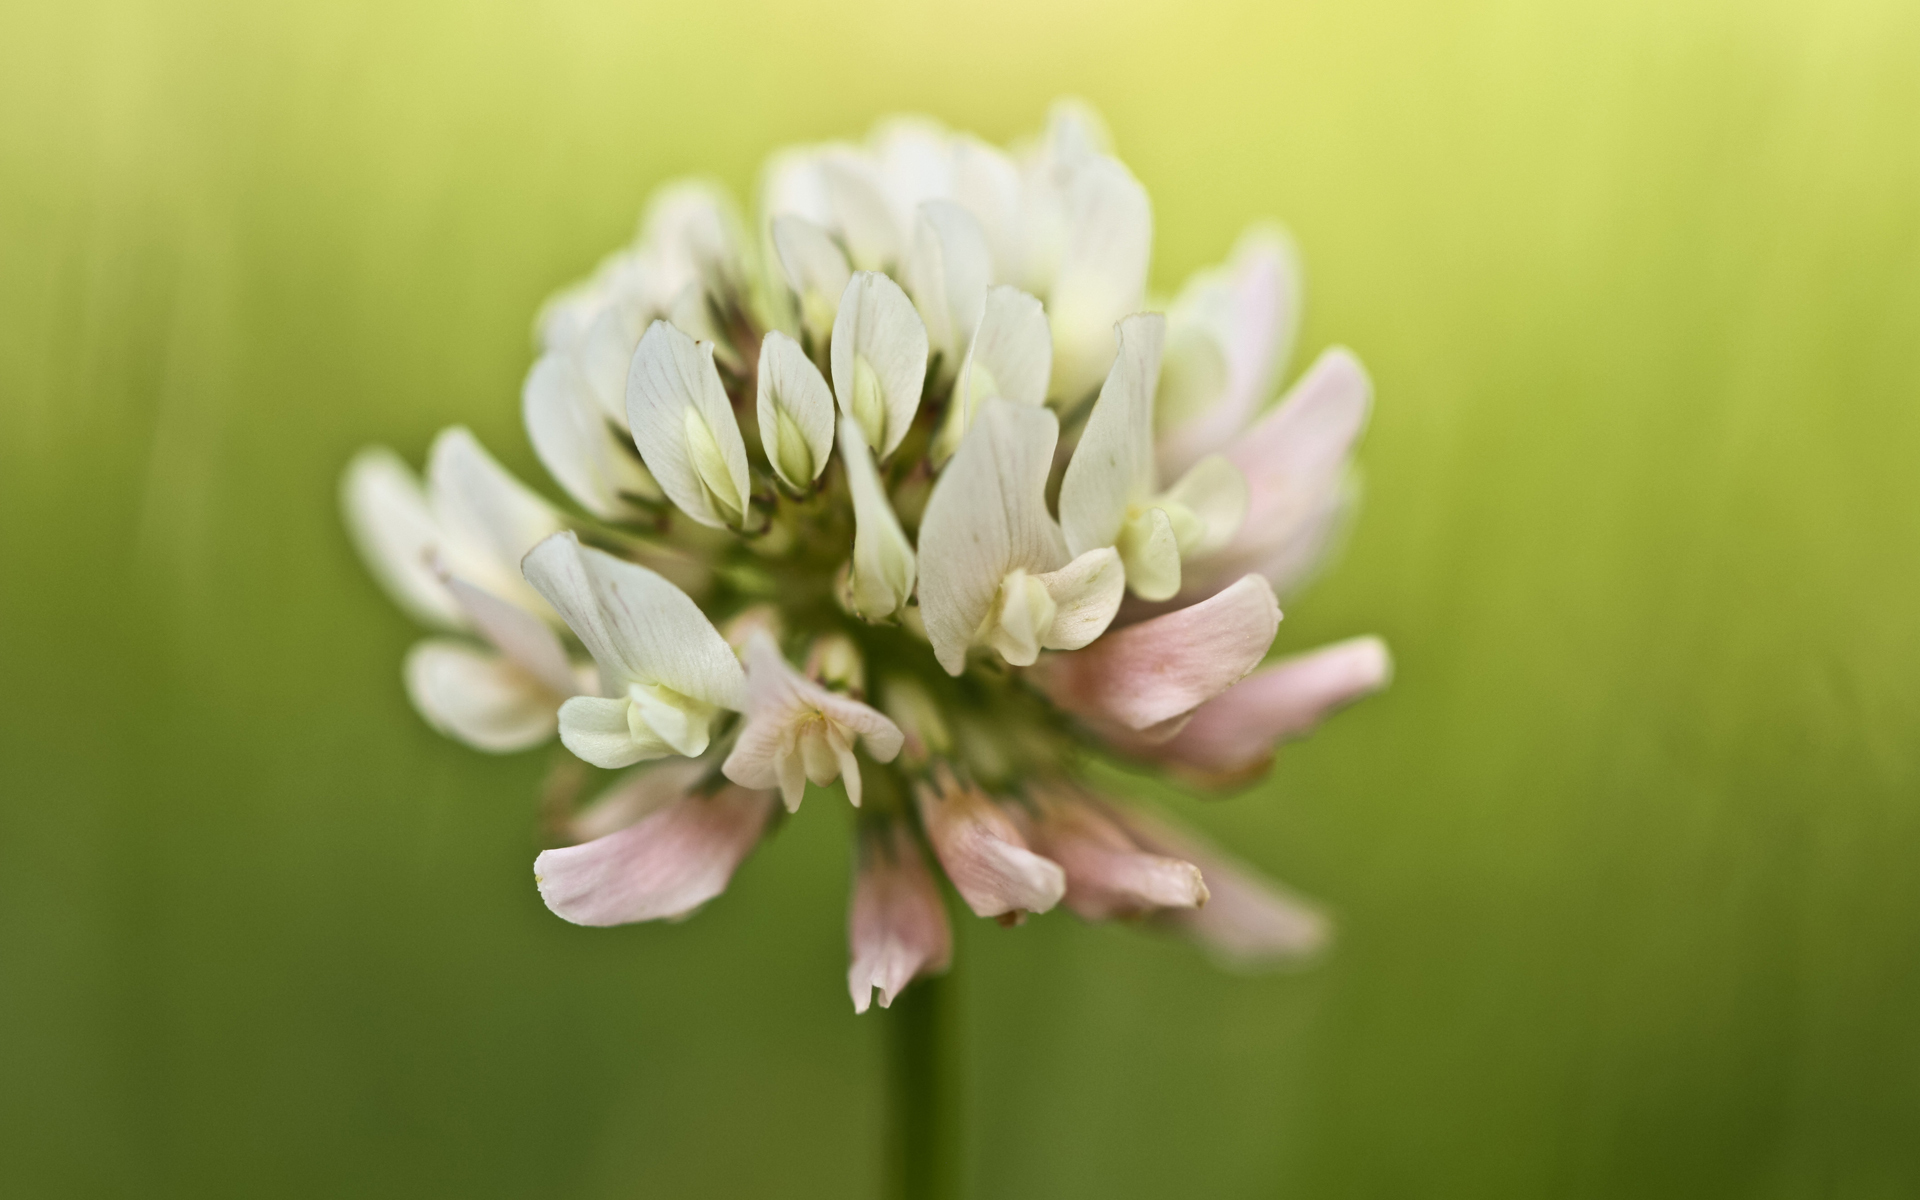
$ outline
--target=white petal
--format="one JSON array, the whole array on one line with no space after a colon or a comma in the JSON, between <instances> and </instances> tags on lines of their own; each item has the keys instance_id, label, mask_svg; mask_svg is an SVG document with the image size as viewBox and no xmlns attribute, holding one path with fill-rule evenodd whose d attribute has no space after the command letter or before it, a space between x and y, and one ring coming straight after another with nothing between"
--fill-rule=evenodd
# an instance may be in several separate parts
<instances>
[{"instance_id":1,"label":"white petal","mask_svg":"<svg viewBox=\"0 0 1920 1200\"><path fill-rule=\"evenodd\" d=\"M550 625L535 615L457 577L449 577L445 585L467 615L473 627L503 655L560 698L579 691L577 675L560 640Z\"/></svg>"},{"instance_id":2,"label":"white petal","mask_svg":"<svg viewBox=\"0 0 1920 1200\"><path fill-rule=\"evenodd\" d=\"M675 505L697 521L718 528L744 520L749 494L748 467L744 444L729 401L712 358L713 345L698 343L665 321L656 321L641 339L632 362L627 389L628 421L646 466ZM690 416L711 438L711 456L701 454L703 447L690 441Z\"/></svg>"},{"instance_id":3,"label":"white petal","mask_svg":"<svg viewBox=\"0 0 1920 1200\"><path fill-rule=\"evenodd\" d=\"M840 300L852 275L852 269L845 254L826 229L799 215L782 215L774 218L770 229L776 256L787 284L799 299L804 320L816 336L823 336L832 328Z\"/></svg>"},{"instance_id":4,"label":"white petal","mask_svg":"<svg viewBox=\"0 0 1920 1200\"><path fill-rule=\"evenodd\" d=\"M984 233L992 253L995 279L1010 280L1024 277L1021 256L1021 182L1018 168L1004 152L972 136L960 135L953 140L952 199L972 213Z\"/></svg>"},{"instance_id":5,"label":"white petal","mask_svg":"<svg viewBox=\"0 0 1920 1200\"><path fill-rule=\"evenodd\" d=\"M1164 318L1157 314L1140 314L1121 321L1117 332L1121 347L1065 473L1060 490L1061 523L1072 554L1118 542L1130 505L1149 498L1155 490L1152 448L1152 414L1165 328Z\"/></svg>"},{"instance_id":6,"label":"white petal","mask_svg":"<svg viewBox=\"0 0 1920 1200\"><path fill-rule=\"evenodd\" d=\"M1151 208L1145 190L1117 160L1095 156L1076 169L1065 198L1067 236L1048 300L1055 348L1052 394L1071 405L1091 390L1106 372L1115 351L1110 333L1113 323L1140 307L1144 293L1152 232Z\"/></svg>"},{"instance_id":7,"label":"white petal","mask_svg":"<svg viewBox=\"0 0 1920 1200\"><path fill-rule=\"evenodd\" d=\"M1068 560L1064 541L1046 509L1045 487L1058 434L1057 420L1048 409L990 399L933 487L920 528L921 614L937 657L949 674L961 674L969 644L985 618L1006 575L1016 568L1036 573L1054 571Z\"/></svg>"},{"instance_id":8,"label":"white petal","mask_svg":"<svg viewBox=\"0 0 1920 1200\"><path fill-rule=\"evenodd\" d=\"M1169 599L1179 591L1181 583L1181 558L1178 538L1168 512L1159 506L1133 512L1123 524L1116 546L1121 558L1129 587L1143 600L1156 601Z\"/></svg>"},{"instance_id":9,"label":"white petal","mask_svg":"<svg viewBox=\"0 0 1920 1200\"><path fill-rule=\"evenodd\" d=\"M1195 543L1181 545L1182 556L1197 557L1213 553L1230 542L1246 517L1249 501L1249 488L1245 475L1224 456L1211 455L1196 462L1163 497L1165 501L1181 507L1198 519L1202 529Z\"/></svg>"},{"instance_id":10,"label":"white petal","mask_svg":"<svg viewBox=\"0 0 1920 1200\"><path fill-rule=\"evenodd\" d=\"M832 452L835 420L834 400L826 381L798 343L778 330L768 332L763 340L758 367L757 416L763 451L770 465L783 481L797 490L806 488L823 471Z\"/></svg>"},{"instance_id":11,"label":"white petal","mask_svg":"<svg viewBox=\"0 0 1920 1200\"><path fill-rule=\"evenodd\" d=\"M544 613L545 607L520 576L517 563L534 545L563 527L558 512L499 465L464 427L442 430L429 450L426 493L437 523L447 537L441 551L448 569L523 607Z\"/></svg>"},{"instance_id":12,"label":"white petal","mask_svg":"<svg viewBox=\"0 0 1920 1200\"><path fill-rule=\"evenodd\" d=\"M605 521L637 520L644 512L629 497L658 497L661 493L624 433L616 430L589 396L587 385L570 353L551 350L536 362L523 389L523 416L532 445L543 466L582 507ZM618 429L625 430L625 416L622 412Z\"/></svg>"},{"instance_id":13,"label":"white petal","mask_svg":"<svg viewBox=\"0 0 1920 1200\"><path fill-rule=\"evenodd\" d=\"M706 703L739 711L745 703L745 677L730 647L691 599L676 586L648 569L581 545L570 531L546 540L523 563L527 579L553 604L601 667L602 678L610 690L636 683L662 687Z\"/></svg>"},{"instance_id":14,"label":"white petal","mask_svg":"<svg viewBox=\"0 0 1920 1200\"><path fill-rule=\"evenodd\" d=\"M1108 547L1088 551L1057 570L1037 577L1057 605L1056 615L1041 644L1046 649L1076 650L1089 644L1107 629L1119 607L1125 590L1125 573L1116 550Z\"/></svg>"},{"instance_id":15,"label":"white petal","mask_svg":"<svg viewBox=\"0 0 1920 1200\"><path fill-rule=\"evenodd\" d=\"M737 286L742 276L740 223L730 195L720 186L701 180L681 180L664 186L653 194L642 222L641 238L649 266L660 276L663 289L676 292L692 282L708 290Z\"/></svg>"},{"instance_id":16,"label":"white petal","mask_svg":"<svg viewBox=\"0 0 1920 1200\"><path fill-rule=\"evenodd\" d=\"M561 740L568 750L584 761L604 769L619 769L644 760L667 757L673 749L655 738L642 743L634 738L629 713L631 702L624 697L614 698L575 695L564 702L558 710L558 725Z\"/></svg>"},{"instance_id":17,"label":"white petal","mask_svg":"<svg viewBox=\"0 0 1920 1200\"><path fill-rule=\"evenodd\" d=\"M859 805L858 768L848 769L852 762L850 742L859 737L876 761L889 762L899 754L905 736L889 718L861 702L821 687L790 667L770 635L759 630L748 641L748 721L722 768L728 778L745 786L763 788L781 787L789 810L798 808L804 784L793 767L802 755L801 739L809 729L828 724L838 732L840 745L831 769L811 773L815 783L824 785L843 773L851 800Z\"/></svg>"},{"instance_id":18,"label":"white petal","mask_svg":"<svg viewBox=\"0 0 1920 1200\"><path fill-rule=\"evenodd\" d=\"M1262 403L1271 396L1291 353L1300 315L1300 268L1292 239L1279 227L1257 225L1241 237L1226 267L1199 273L1184 287L1170 317L1172 324L1201 332L1221 350L1224 375L1213 404L1176 422L1163 413L1160 458L1163 477L1176 476L1204 454L1224 452Z\"/></svg>"},{"instance_id":19,"label":"white petal","mask_svg":"<svg viewBox=\"0 0 1920 1200\"><path fill-rule=\"evenodd\" d=\"M355 454L343 475L341 487L342 509L349 532L371 573L400 607L422 623L443 628L464 628L465 616L440 581L434 562L444 541L418 480L398 456L384 447L370 447Z\"/></svg>"},{"instance_id":20,"label":"white petal","mask_svg":"<svg viewBox=\"0 0 1920 1200\"><path fill-rule=\"evenodd\" d=\"M953 164L949 134L938 122L924 116L906 115L883 119L869 135L868 142L879 169L884 188L902 228L911 227L919 207L928 200L943 200L951 196Z\"/></svg>"},{"instance_id":21,"label":"white petal","mask_svg":"<svg viewBox=\"0 0 1920 1200\"><path fill-rule=\"evenodd\" d=\"M502 753L529 748L549 739L556 729L556 711L562 698L510 660L471 644L445 639L430 639L416 644L407 655L403 671L408 693L417 711L437 730L485 752Z\"/></svg>"},{"instance_id":22,"label":"white petal","mask_svg":"<svg viewBox=\"0 0 1920 1200\"><path fill-rule=\"evenodd\" d=\"M899 611L911 596L916 573L916 561L912 546L906 537L888 501L857 423L850 417L843 417L840 424L840 445L855 514L856 526L852 571L852 590L855 608L866 620L884 620Z\"/></svg>"},{"instance_id":23,"label":"white petal","mask_svg":"<svg viewBox=\"0 0 1920 1200\"><path fill-rule=\"evenodd\" d=\"M1051 366L1052 345L1044 308L1038 300L1019 289L1004 285L992 288L986 293L980 321L954 387L935 453L936 462L950 456L971 424L981 402L992 396L1037 405L1045 402Z\"/></svg>"},{"instance_id":24,"label":"white petal","mask_svg":"<svg viewBox=\"0 0 1920 1200\"><path fill-rule=\"evenodd\" d=\"M979 322L987 288L992 282L992 258L979 224L966 209L949 201L933 201L920 205L905 276L926 326L931 349L943 353L947 372L952 372L966 350L973 331Z\"/></svg>"},{"instance_id":25,"label":"white petal","mask_svg":"<svg viewBox=\"0 0 1920 1200\"><path fill-rule=\"evenodd\" d=\"M854 268L864 271L881 271L897 266L902 257L902 228L890 204L876 165L864 154L849 146L829 146L820 153L818 169L833 216L833 224L842 237Z\"/></svg>"},{"instance_id":26,"label":"white petal","mask_svg":"<svg viewBox=\"0 0 1920 1200\"><path fill-rule=\"evenodd\" d=\"M920 403L928 359L927 330L904 291L887 276L873 272L859 272L849 281L835 319L830 355L834 389L841 411L859 421L868 441L883 458L892 453L909 428Z\"/></svg>"}]
</instances>

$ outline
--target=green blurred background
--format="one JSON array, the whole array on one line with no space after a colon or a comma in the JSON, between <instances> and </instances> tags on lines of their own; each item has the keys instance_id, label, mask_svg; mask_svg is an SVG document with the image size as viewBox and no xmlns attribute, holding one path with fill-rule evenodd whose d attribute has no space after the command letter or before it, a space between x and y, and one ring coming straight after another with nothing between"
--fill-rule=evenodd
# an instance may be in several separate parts
<instances>
[{"instance_id":1,"label":"green blurred background","mask_svg":"<svg viewBox=\"0 0 1920 1200\"><path fill-rule=\"evenodd\" d=\"M1296 230L1310 271L1305 353L1337 340L1357 347L1379 384L1364 511L1342 563L1288 610L1283 649L1376 630L1398 651L1398 683L1285 755L1271 781L1233 800L1178 808L1338 912L1343 941L1317 971L1258 980L1220 975L1182 944L1064 917L959 930L969 1184L977 1197L1887 1197L1920 1195L1920 10L1910 0L1150 3L63 3L5 5L0 75L0 1191L21 1196L861 1197L878 1188L885 1018L853 1018L844 989L845 818L812 805L692 924L588 932L548 915L530 881L543 753L492 761L434 736L407 709L397 671L414 631L364 577L335 519L335 477L354 447L384 440L416 460L436 427L460 421L535 479L516 405L536 303L626 237L650 187L691 170L745 186L767 150L915 108L999 139L1036 127L1056 93L1096 101L1156 202L1158 283L1222 256L1244 222L1276 214Z\"/></svg>"}]
</instances>

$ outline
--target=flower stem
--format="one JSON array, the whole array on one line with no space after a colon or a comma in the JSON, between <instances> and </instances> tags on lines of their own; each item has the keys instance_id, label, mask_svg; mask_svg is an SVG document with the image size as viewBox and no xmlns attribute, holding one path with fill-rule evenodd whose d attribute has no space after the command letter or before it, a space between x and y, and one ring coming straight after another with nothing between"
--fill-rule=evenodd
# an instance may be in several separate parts
<instances>
[{"instance_id":1,"label":"flower stem","mask_svg":"<svg viewBox=\"0 0 1920 1200\"><path fill-rule=\"evenodd\" d=\"M954 1074L950 1043L956 1027L951 983L944 976L918 980L902 993L889 1012L889 1080L886 1134L886 1195L893 1200L957 1200L959 1193Z\"/></svg>"}]
</instances>

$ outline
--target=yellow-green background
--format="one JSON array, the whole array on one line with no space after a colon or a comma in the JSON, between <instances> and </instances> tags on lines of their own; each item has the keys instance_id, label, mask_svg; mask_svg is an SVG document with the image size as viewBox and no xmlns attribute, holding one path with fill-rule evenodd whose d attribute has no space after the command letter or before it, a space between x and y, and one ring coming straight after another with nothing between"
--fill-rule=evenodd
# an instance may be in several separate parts
<instances>
[{"instance_id":1,"label":"yellow-green background","mask_svg":"<svg viewBox=\"0 0 1920 1200\"><path fill-rule=\"evenodd\" d=\"M1001 139L1033 127L1059 92L1098 102L1156 204L1155 280L1170 287L1262 215L1290 222L1310 270L1305 346L1354 345L1378 381L1363 514L1342 563L1288 612L1282 648L1377 630L1397 649L1397 684L1285 756L1271 782L1227 803L1181 809L1338 911L1340 948L1314 973L1256 980L1221 976L1181 944L1064 917L960 930L971 1191L979 1197L1900 1197L1920 1193L1920 18L1912 0L1150 3L28 3L6 0L0 68L0 1191L24 1197L846 1197L878 1188L883 1027L851 1015L843 986L844 816L816 798L706 914L683 926L580 931L547 914L530 881L541 753L493 761L435 737L406 708L397 663L414 632L363 576L336 523L333 486L348 453L376 439L417 458L435 428L459 420L536 478L516 414L534 305L625 237L648 189L689 170L745 185L766 150L916 108Z\"/></svg>"}]
</instances>

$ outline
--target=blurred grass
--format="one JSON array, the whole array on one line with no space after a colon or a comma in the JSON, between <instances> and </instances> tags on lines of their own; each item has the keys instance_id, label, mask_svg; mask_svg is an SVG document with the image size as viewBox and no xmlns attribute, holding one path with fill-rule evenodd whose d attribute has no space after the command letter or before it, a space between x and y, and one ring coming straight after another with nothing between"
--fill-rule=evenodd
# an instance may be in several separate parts
<instances>
[{"instance_id":1,"label":"blurred grass","mask_svg":"<svg viewBox=\"0 0 1920 1200\"><path fill-rule=\"evenodd\" d=\"M536 479L516 415L534 305L624 237L649 187L691 169L744 186L767 149L915 107L999 138L1033 127L1058 92L1096 101L1157 202L1156 278L1169 287L1265 214L1293 225L1311 270L1306 348L1351 343L1377 376L1366 507L1345 561L1288 611L1284 647L1377 630L1397 648L1397 686L1286 754L1271 783L1194 818L1339 911L1344 941L1321 970L1272 980L1221 977L1181 945L1052 916L1017 932L961 930L975 1195L1895 1197L1920 1191L1920 197L1920 11L1906 3L1442 3L814 5L232 3L8 5L0 59L0 1069L0 1187L17 1196L793 1196L871 1194L877 1180L879 1021L852 1019L843 992L844 821L812 806L747 867L734 891L689 926L582 932L548 916L529 883L540 754L489 761L436 738L408 713L396 676L411 630L363 577L335 523L333 485L348 452L377 439L417 457L435 427L459 420Z\"/></svg>"}]
</instances>

